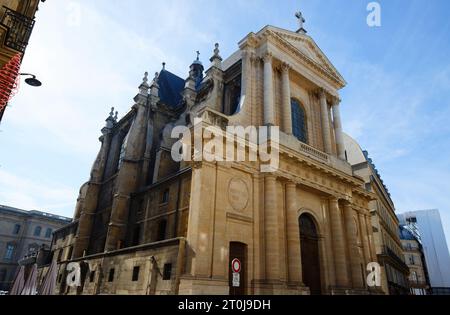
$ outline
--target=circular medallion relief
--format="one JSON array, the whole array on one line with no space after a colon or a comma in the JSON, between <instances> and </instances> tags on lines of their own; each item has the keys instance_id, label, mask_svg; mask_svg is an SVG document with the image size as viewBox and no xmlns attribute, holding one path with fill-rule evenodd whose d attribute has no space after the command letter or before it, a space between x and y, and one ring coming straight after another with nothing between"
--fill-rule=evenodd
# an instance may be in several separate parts
<instances>
[{"instance_id":1,"label":"circular medallion relief","mask_svg":"<svg viewBox=\"0 0 450 315\"><path fill-rule=\"evenodd\" d=\"M249 191L247 185L244 180L238 178L234 178L229 182L228 195L229 201L233 209L237 211L243 211L247 207L249 200Z\"/></svg>"}]
</instances>

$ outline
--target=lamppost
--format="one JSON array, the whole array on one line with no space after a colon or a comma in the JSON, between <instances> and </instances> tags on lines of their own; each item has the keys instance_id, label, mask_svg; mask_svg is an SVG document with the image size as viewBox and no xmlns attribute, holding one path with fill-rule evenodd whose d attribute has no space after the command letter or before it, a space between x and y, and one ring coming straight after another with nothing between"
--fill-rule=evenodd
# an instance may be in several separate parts
<instances>
[{"instance_id":1,"label":"lamppost","mask_svg":"<svg viewBox=\"0 0 450 315\"><path fill-rule=\"evenodd\" d=\"M20 73L21 76L30 76L30 78L26 78L25 81L28 85L35 87L40 87L42 84L42 82L37 79L35 75L26 73Z\"/></svg>"},{"instance_id":2,"label":"lamppost","mask_svg":"<svg viewBox=\"0 0 450 315\"><path fill-rule=\"evenodd\" d=\"M27 76L29 77L25 79L25 82L29 85L33 87L38 87L42 86L42 82L37 79L35 75L27 73L19 73L20 76ZM6 106L8 100L9 101L10 96L9 96L7 101L4 103L4 106L0 106L0 121L1 123ZM11 93L7 94L10 95L10 94Z\"/></svg>"}]
</instances>

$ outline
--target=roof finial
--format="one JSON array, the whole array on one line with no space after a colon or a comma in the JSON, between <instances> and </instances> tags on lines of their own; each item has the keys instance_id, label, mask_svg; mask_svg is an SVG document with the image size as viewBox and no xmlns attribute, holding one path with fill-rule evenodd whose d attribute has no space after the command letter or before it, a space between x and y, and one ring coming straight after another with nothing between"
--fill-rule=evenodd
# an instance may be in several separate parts
<instances>
[{"instance_id":1,"label":"roof finial","mask_svg":"<svg viewBox=\"0 0 450 315\"><path fill-rule=\"evenodd\" d=\"M299 24L299 30L298 28L297 33L306 34L307 32L304 28L304 24L306 21L301 11L297 11L299 12L296 12L295 16L298 20Z\"/></svg>"},{"instance_id":2,"label":"roof finial","mask_svg":"<svg viewBox=\"0 0 450 315\"><path fill-rule=\"evenodd\" d=\"M117 118L114 117L114 112L115 108L113 107L112 107L108 117L106 120L106 128L107 128L111 129L117 121Z\"/></svg>"},{"instance_id":3,"label":"roof finial","mask_svg":"<svg viewBox=\"0 0 450 315\"><path fill-rule=\"evenodd\" d=\"M148 72L145 72L144 75L143 82L146 83L148 82Z\"/></svg>"},{"instance_id":4,"label":"roof finial","mask_svg":"<svg viewBox=\"0 0 450 315\"><path fill-rule=\"evenodd\" d=\"M163 66L162 70L165 70L166 64L166 62L163 62L162 65Z\"/></svg>"},{"instance_id":5,"label":"roof finial","mask_svg":"<svg viewBox=\"0 0 450 315\"><path fill-rule=\"evenodd\" d=\"M118 118L118 111L115 112L114 120L117 122Z\"/></svg>"},{"instance_id":6,"label":"roof finial","mask_svg":"<svg viewBox=\"0 0 450 315\"><path fill-rule=\"evenodd\" d=\"M159 78L159 73L157 72L155 72L155 75L153 80L151 86L150 92L151 96L156 97L160 96L159 95L159 86L158 82ZM164 67L165 63L163 63L163 69L164 71Z\"/></svg>"},{"instance_id":7,"label":"roof finial","mask_svg":"<svg viewBox=\"0 0 450 315\"><path fill-rule=\"evenodd\" d=\"M148 72L145 72L144 75L143 81L139 87L140 94L146 96L148 95L148 90L150 87L148 83Z\"/></svg>"},{"instance_id":8,"label":"roof finial","mask_svg":"<svg viewBox=\"0 0 450 315\"><path fill-rule=\"evenodd\" d=\"M200 53L199 51L195 52L197 53L197 59L195 60L199 61Z\"/></svg>"},{"instance_id":9,"label":"roof finial","mask_svg":"<svg viewBox=\"0 0 450 315\"><path fill-rule=\"evenodd\" d=\"M220 57L219 43L216 43L215 46L214 53L210 60L214 66L221 68L220 67L222 60L223 60L221 56Z\"/></svg>"}]
</instances>

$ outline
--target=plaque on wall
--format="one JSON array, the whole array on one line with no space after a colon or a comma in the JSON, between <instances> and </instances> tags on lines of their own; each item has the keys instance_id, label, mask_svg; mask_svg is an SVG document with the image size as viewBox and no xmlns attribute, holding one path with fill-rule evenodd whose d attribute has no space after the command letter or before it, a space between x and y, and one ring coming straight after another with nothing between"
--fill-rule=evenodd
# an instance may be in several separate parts
<instances>
[{"instance_id":1,"label":"plaque on wall","mask_svg":"<svg viewBox=\"0 0 450 315\"><path fill-rule=\"evenodd\" d=\"M243 211L247 207L249 200L249 190L247 185L244 180L238 178L234 178L229 182L228 195L229 201L231 206L234 210L239 212Z\"/></svg>"}]
</instances>

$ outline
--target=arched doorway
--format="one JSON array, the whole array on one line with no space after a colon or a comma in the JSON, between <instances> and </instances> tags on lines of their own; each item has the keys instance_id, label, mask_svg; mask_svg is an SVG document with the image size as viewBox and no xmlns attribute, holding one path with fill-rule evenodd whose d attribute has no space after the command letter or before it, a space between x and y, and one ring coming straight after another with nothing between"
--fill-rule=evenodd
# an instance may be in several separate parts
<instances>
[{"instance_id":1,"label":"arched doorway","mask_svg":"<svg viewBox=\"0 0 450 315\"><path fill-rule=\"evenodd\" d=\"M319 247L319 239L316 225L311 215L307 214L302 214L299 219L299 224L301 243L301 249L302 269L303 281L306 286L309 287L312 295L321 295L321 279L320 270Z\"/></svg>"}]
</instances>

